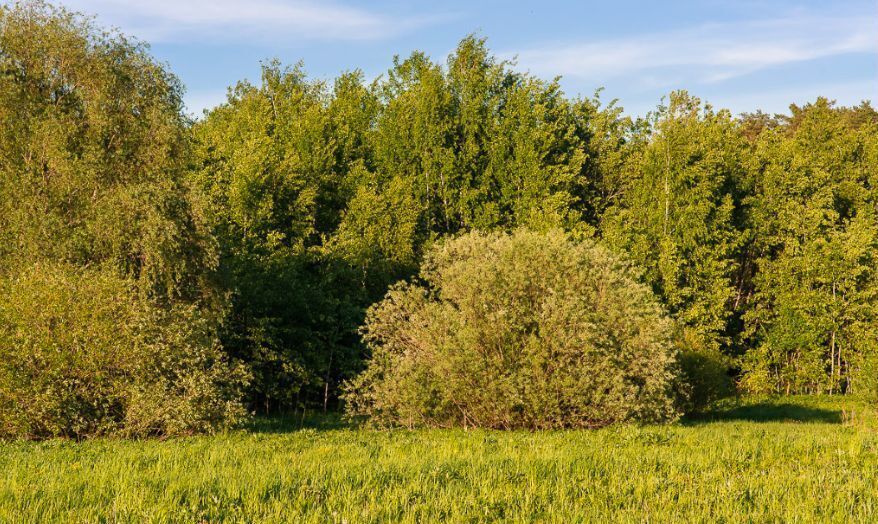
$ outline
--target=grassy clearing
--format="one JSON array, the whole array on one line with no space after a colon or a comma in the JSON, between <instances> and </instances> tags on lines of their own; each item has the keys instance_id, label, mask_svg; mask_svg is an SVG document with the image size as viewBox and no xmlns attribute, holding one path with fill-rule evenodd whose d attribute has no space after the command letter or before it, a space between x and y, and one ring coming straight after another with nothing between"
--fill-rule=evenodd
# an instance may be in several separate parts
<instances>
[{"instance_id":1,"label":"grassy clearing","mask_svg":"<svg viewBox=\"0 0 878 524\"><path fill-rule=\"evenodd\" d=\"M0 445L0 522L252 522L503 521L587 522L591 521L764 522L874 522L878 517L878 432L854 401L823 397L728 403L709 415L670 426L618 426L595 431L508 432L448 430L376 431L349 428L329 419L302 429L295 422L261 421L249 429L216 436L163 441L13 442Z\"/></svg>"}]
</instances>

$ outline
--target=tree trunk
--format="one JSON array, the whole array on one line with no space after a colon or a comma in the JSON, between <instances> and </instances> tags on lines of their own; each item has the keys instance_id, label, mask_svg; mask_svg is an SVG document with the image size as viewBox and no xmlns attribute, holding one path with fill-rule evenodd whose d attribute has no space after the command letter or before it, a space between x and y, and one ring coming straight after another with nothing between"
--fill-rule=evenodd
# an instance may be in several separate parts
<instances>
[{"instance_id":1,"label":"tree trunk","mask_svg":"<svg viewBox=\"0 0 878 524\"><path fill-rule=\"evenodd\" d=\"M831 337L831 360L830 391L830 395L834 394L835 379L836 361L836 357L835 353L836 349L836 330L833 330Z\"/></svg>"},{"instance_id":2,"label":"tree trunk","mask_svg":"<svg viewBox=\"0 0 878 524\"><path fill-rule=\"evenodd\" d=\"M669 209L669 201L670 189L669 185L670 169L670 154L669 145L666 137L666 165L664 181L665 204L664 209L663 234L668 235Z\"/></svg>"},{"instance_id":3,"label":"tree trunk","mask_svg":"<svg viewBox=\"0 0 878 524\"><path fill-rule=\"evenodd\" d=\"M831 336L831 356L830 391L830 395L834 394L836 367L836 334L837 328L833 326L833 330ZM836 282L833 280L832 287L832 291L833 307L835 307L836 295ZM835 323L835 317L832 322Z\"/></svg>"},{"instance_id":4,"label":"tree trunk","mask_svg":"<svg viewBox=\"0 0 878 524\"><path fill-rule=\"evenodd\" d=\"M334 354L334 350L330 351L329 360L325 377L324 383L323 406L323 413L327 413L328 407L329 385Z\"/></svg>"}]
</instances>

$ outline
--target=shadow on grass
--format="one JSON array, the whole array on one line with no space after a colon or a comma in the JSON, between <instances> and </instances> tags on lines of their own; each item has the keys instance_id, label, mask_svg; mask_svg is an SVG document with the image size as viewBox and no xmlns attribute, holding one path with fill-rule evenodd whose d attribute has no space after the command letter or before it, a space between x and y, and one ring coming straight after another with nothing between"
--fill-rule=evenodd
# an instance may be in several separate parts
<instances>
[{"instance_id":1,"label":"shadow on grass","mask_svg":"<svg viewBox=\"0 0 878 524\"><path fill-rule=\"evenodd\" d=\"M302 415L302 413L273 416L256 416L243 427L249 432L256 433L276 434L289 433L307 429L321 431L336 430L356 427L356 424L346 419L339 413L324 413Z\"/></svg>"},{"instance_id":2,"label":"shadow on grass","mask_svg":"<svg viewBox=\"0 0 878 524\"><path fill-rule=\"evenodd\" d=\"M755 404L731 406L725 409L718 409L687 417L684 423L696 424L719 421L781 422L826 423L839 424L843 422L841 410L812 407L788 403L778 403L764 402Z\"/></svg>"},{"instance_id":3,"label":"shadow on grass","mask_svg":"<svg viewBox=\"0 0 878 524\"><path fill-rule=\"evenodd\" d=\"M744 400L727 399L712 409L702 413L688 415L681 421L681 425L699 425L713 422L734 421L757 422L785 422L841 424L844 420L842 410L822 407L818 407L788 402L766 401L748 403ZM308 413L304 417L301 413L270 416L255 416L243 428L252 433L275 434L291 433L304 430L327 431L358 428L360 423L347 419L339 412L319 413Z\"/></svg>"}]
</instances>

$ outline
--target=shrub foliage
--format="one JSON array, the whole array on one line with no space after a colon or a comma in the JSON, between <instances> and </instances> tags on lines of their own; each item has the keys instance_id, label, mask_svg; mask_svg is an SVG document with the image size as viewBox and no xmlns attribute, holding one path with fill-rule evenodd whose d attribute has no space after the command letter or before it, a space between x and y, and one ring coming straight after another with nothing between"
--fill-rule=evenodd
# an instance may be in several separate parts
<instances>
[{"instance_id":1,"label":"shrub foliage","mask_svg":"<svg viewBox=\"0 0 878 524\"><path fill-rule=\"evenodd\" d=\"M373 352L366 371L349 385L348 399L351 413L365 415L378 424L399 424L409 426L474 426L494 428L527 428L594 427L625 420L664 421L677 417L675 398L678 385L677 354L672 343L673 326L648 287L638 282L630 266L592 241L575 241L559 230L543 234L520 229L512 234L471 233L439 244L428 252L417 282L398 284L369 311L363 334Z\"/></svg>"},{"instance_id":2,"label":"shrub foliage","mask_svg":"<svg viewBox=\"0 0 878 524\"><path fill-rule=\"evenodd\" d=\"M82 270L66 264L40 264L0 283L0 436L36 438L59 436L79 438L98 434L169 435L205 431L236 421L242 414L235 385L244 378L241 370L226 363L209 321L193 306L160 307L134 292L135 283L105 271Z\"/></svg>"}]
</instances>

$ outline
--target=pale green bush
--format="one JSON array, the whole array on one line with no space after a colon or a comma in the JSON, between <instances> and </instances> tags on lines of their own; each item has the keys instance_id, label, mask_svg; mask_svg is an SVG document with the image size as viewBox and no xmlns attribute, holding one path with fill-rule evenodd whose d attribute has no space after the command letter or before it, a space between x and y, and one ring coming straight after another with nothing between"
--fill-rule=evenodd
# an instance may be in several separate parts
<instances>
[{"instance_id":1,"label":"pale green bush","mask_svg":"<svg viewBox=\"0 0 878 524\"><path fill-rule=\"evenodd\" d=\"M619 421L669 421L678 416L676 397L680 388L677 352L672 343L673 325L647 287L638 283L631 268L608 250L590 241L576 242L559 230L545 234L521 230L511 234L470 234L440 243L428 252L417 283L400 283L369 310L363 336L373 352L366 371L349 384L346 398L351 415L364 415L378 425L435 426L476 426L494 428L596 427Z\"/></svg>"}]
</instances>

